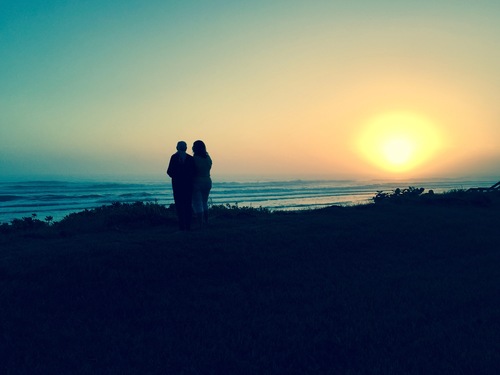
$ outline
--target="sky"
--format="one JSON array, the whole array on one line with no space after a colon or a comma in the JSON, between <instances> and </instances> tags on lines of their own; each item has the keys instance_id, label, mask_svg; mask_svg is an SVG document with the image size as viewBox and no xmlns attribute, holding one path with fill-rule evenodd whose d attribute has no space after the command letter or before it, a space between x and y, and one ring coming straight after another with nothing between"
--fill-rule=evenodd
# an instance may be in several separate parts
<instances>
[{"instance_id":1,"label":"sky","mask_svg":"<svg viewBox=\"0 0 500 375\"><path fill-rule=\"evenodd\" d=\"M214 162L212 176L256 176L278 178L378 178L500 176L500 2L496 0L418 0L351 0L180 1L133 0L0 0L0 178L31 178L47 176L86 176L163 175L179 139L191 144L196 140L203 139Z\"/></svg>"}]
</instances>

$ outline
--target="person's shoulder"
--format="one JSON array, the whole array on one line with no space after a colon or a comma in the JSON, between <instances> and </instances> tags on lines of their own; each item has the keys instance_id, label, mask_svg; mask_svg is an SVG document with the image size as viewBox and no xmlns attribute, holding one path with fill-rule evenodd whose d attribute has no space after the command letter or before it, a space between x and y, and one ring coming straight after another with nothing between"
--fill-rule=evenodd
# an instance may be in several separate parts
<instances>
[{"instance_id":1,"label":"person's shoulder","mask_svg":"<svg viewBox=\"0 0 500 375\"><path fill-rule=\"evenodd\" d=\"M194 157L190 155L186 155L185 163L189 164L191 167L191 164L194 168L195 164L195 159Z\"/></svg>"}]
</instances>

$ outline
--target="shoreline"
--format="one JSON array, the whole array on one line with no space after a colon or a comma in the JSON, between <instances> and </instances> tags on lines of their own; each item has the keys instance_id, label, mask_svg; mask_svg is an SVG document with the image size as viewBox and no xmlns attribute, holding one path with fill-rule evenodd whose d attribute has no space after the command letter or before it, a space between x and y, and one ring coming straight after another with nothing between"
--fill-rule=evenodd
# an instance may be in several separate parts
<instances>
[{"instance_id":1,"label":"shoreline","mask_svg":"<svg viewBox=\"0 0 500 375\"><path fill-rule=\"evenodd\" d=\"M235 182L215 182L211 195L212 204L239 204L240 206L263 207L275 210L288 210L317 208L335 204L346 205L369 203L378 191L393 190L397 188L404 188L408 185L432 189L436 192L482 186L489 186L492 181L456 181L452 183L448 181L436 181L427 184L423 183L385 181L381 183L353 181L326 180L320 181L297 180L295 181L277 181L253 183ZM86 209L91 209L116 202L131 203L138 201L155 202L167 205L173 203L169 181L153 184L147 183L141 184L135 183L131 184L114 182L104 183L97 181L89 183L72 183L60 181L56 182L32 182L28 184L16 183L0 184L0 222L7 223L15 219L30 217L34 214L41 219L51 216L59 220L70 214Z\"/></svg>"}]
</instances>

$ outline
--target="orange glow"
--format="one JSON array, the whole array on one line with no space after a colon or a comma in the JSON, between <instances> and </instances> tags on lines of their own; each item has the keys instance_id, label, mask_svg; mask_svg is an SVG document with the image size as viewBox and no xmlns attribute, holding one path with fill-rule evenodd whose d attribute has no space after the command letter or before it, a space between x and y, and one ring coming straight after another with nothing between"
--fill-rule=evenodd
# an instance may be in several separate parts
<instances>
[{"instance_id":1,"label":"orange glow","mask_svg":"<svg viewBox=\"0 0 500 375\"><path fill-rule=\"evenodd\" d=\"M367 161L381 169L391 172L397 173L409 171L431 160L436 153L440 149L441 145L435 126L428 119L409 112L394 112L377 116L369 120L359 137L357 147L358 151Z\"/></svg>"}]
</instances>

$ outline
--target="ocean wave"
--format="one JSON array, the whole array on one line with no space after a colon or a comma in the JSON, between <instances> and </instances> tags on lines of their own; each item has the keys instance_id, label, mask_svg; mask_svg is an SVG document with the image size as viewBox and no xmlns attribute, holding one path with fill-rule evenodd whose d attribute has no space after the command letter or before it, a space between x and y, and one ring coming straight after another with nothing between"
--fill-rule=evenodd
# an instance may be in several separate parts
<instances>
[{"instance_id":1,"label":"ocean wave","mask_svg":"<svg viewBox=\"0 0 500 375\"><path fill-rule=\"evenodd\" d=\"M17 200L22 199L22 196L14 195L0 195L0 202L4 202L13 201Z\"/></svg>"},{"instance_id":2,"label":"ocean wave","mask_svg":"<svg viewBox=\"0 0 500 375\"><path fill-rule=\"evenodd\" d=\"M126 198L133 197L149 197L153 195L154 194L143 192L139 192L141 193L126 193L120 194L117 196Z\"/></svg>"},{"instance_id":3,"label":"ocean wave","mask_svg":"<svg viewBox=\"0 0 500 375\"><path fill-rule=\"evenodd\" d=\"M37 209L47 207L71 207L84 206L88 206L89 204L88 202L74 201L56 202L58 201L52 202L43 202L39 201L35 203L25 203L9 204L5 204L1 206L2 210L13 210L21 208L30 208Z\"/></svg>"}]
</instances>

